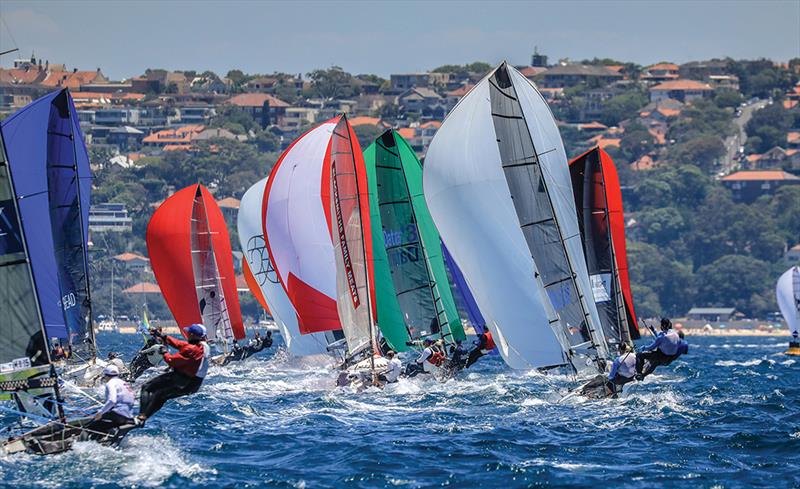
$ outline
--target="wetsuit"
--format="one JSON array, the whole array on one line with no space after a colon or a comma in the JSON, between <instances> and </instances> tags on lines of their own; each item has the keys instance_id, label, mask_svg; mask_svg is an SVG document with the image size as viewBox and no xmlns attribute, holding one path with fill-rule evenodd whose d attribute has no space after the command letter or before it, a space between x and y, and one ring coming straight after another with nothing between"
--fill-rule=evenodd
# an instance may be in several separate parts
<instances>
[{"instance_id":1,"label":"wetsuit","mask_svg":"<svg viewBox=\"0 0 800 489\"><path fill-rule=\"evenodd\" d=\"M234 361L242 361L259 352L271 346L273 342L270 334L266 337L253 340L249 345L242 347L236 345L230 354L223 360L222 365L226 365Z\"/></svg>"},{"instance_id":2,"label":"wetsuit","mask_svg":"<svg viewBox=\"0 0 800 489\"><path fill-rule=\"evenodd\" d=\"M467 360L468 356L467 352L461 344L456 344L451 347L450 352L451 354L448 366L449 369L454 370L460 369L465 367Z\"/></svg>"},{"instance_id":3,"label":"wetsuit","mask_svg":"<svg viewBox=\"0 0 800 489\"><path fill-rule=\"evenodd\" d=\"M636 359L636 368L637 374L644 377L650 374L660 365L666 365L676 358L677 358L680 339L679 335L673 329L666 332L659 333L653 343L643 348L643 351L637 354Z\"/></svg>"},{"instance_id":4,"label":"wetsuit","mask_svg":"<svg viewBox=\"0 0 800 489\"><path fill-rule=\"evenodd\" d=\"M48 363L47 348L42 331L38 331L30 337L26 350L26 355L30 360L32 366L46 365Z\"/></svg>"},{"instance_id":5,"label":"wetsuit","mask_svg":"<svg viewBox=\"0 0 800 489\"><path fill-rule=\"evenodd\" d=\"M129 373L127 377L130 381L134 381L150 368L158 365L162 359L160 352L162 345L158 344L151 340L149 340L147 344L141 349L131 361L129 367L128 366Z\"/></svg>"},{"instance_id":6,"label":"wetsuit","mask_svg":"<svg viewBox=\"0 0 800 489\"><path fill-rule=\"evenodd\" d=\"M487 328L479 337L476 348L471 351L466 364L465 367L468 368L484 355L490 353L496 346L493 340L491 332Z\"/></svg>"},{"instance_id":7,"label":"wetsuit","mask_svg":"<svg viewBox=\"0 0 800 489\"><path fill-rule=\"evenodd\" d=\"M170 336L164 336L164 340L167 345L178 349L178 353L172 354L168 353L164 355L164 360L173 369L150 380L142 386L140 398L140 415L149 417L162 408L167 400L189 395L198 391L206 375L208 367L208 359L210 355L210 346L204 341L195 343L179 340Z\"/></svg>"},{"instance_id":8,"label":"wetsuit","mask_svg":"<svg viewBox=\"0 0 800 489\"><path fill-rule=\"evenodd\" d=\"M103 433L108 433L115 428L127 424L134 424L133 415L134 394L129 385L124 381L118 377L112 377L105 385L105 403L98 413L102 415L99 420L94 420L86 425L87 430ZM96 433L89 433L90 437L98 435Z\"/></svg>"}]
</instances>

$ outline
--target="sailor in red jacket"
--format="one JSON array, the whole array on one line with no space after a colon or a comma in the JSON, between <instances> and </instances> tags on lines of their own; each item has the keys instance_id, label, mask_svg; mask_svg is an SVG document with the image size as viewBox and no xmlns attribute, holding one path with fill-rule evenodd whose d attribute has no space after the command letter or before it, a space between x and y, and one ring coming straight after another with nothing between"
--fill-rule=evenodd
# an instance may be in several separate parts
<instances>
[{"instance_id":1,"label":"sailor in red jacket","mask_svg":"<svg viewBox=\"0 0 800 489\"><path fill-rule=\"evenodd\" d=\"M492 335L487 326L484 326L484 331L479 336L476 342L476 346L470 353L465 367L468 368L484 355L489 353L496 348Z\"/></svg>"},{"instance_id":2,"label":"sailor in red jacket","mask_svg":"<svg viewBox=\"0 0 800 489\"><path fill-rule=\"evenodd\" d=\"M210 348L205 340L206 334L206 328L199 324L194 324L184 329L188 341L180 340L160 333L155 330L151 330L151 334L160 342L167 346L177 349L176 353L164 352L164 359L170 370L150 380L142 386L140 398L140 414L137 419L142 423L156 412L161 409L167 400L192 394L198 391L207 373Z\"/></svg>"}]
</instances>

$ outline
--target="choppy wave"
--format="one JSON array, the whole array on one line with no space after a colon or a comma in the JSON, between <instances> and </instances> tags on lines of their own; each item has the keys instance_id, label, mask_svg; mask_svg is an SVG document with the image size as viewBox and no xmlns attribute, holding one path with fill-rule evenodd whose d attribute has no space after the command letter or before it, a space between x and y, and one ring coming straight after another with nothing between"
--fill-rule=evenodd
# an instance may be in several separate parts
<instances>
[{"instance_id":1,"label":"choppy wave","mask_svg":"<svg viewBox=\"0 0 800 489\"><path fill-rule=\"evenodd\" d=\"M742 340L715 338L692 338L691 353L641 382L630 385L617 400L590 400L566 396L575 386L569 377L508 370L498 357L485 357L475 368L445 382L422 376L363 394L334 388L335 375L325 358L297 359L279 351L225 368L215 367L198 395L170 403L142 430L134 433L117 449L82 442L71 452L48 458L25 455L0 458L0 475L5 485L52 487L317 487L514 487L549 484L582 487L599 484L615 487L752 487L771 479L776 486L800 484L795 468L800 445L798 370L794 360L775 353L779 345L771 338ZM100 341L116 348L130 337L104 334Z\"/></svg>"}]
</instances>

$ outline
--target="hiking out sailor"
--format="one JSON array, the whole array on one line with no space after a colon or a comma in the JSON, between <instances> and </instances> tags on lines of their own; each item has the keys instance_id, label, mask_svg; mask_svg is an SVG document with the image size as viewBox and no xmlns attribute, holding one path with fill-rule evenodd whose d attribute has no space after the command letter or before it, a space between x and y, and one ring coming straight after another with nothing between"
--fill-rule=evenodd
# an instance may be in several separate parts
<instances>
[{"instance_id":1,"label":"hiking out sailor","mask_svg":"<svg viewBox=\"0 0 800 489\"><path fill-rule=\"evenodd\" d=\"M673 330L671 321L667 318L662 318L660 326L661 331L650 345L645 346L642 350L636 357L636 379L641 380L645 377L650 374L660 365L666 365L676 358L678 354L678 348L681 340L677 332Z\"/></svg>"},{"instance_id":2,"label":"hiking out sailor","mask_svg":"<svg viewBox=\"0 0 800 489\"><path fill-rule=\"evenodd\" d=\"M485 327L484 331L480 334L478 338L474 343L477 346L470 352L465 368L469 368L473 364L481 357L491 352L496 347L491 333L487 327Z\"/></svg>"},{"instance_id":3,"label":"hiking out sailor","mask_svg":"<svg viewBox=\"0 0 800 489\"><path fill-rule=\"evenodd\" d=\"M679 341L676 355L671 356L669 360L662 365L669 365L675 360L682 355L688 353L689 347L688 342L685 341L685 336L683 331L676 331L679 337Z\"/></svg>"},{"instance_id":4,"label":"hiking out sailor","mask_svg":"<svg viewBox=\"0 0 800 489\"><path fill-rule=\"evenodd\" d=\"M51 357L53 361L57 361L66 359L66 353L60 343L56 343L51 353Z\"/></svg>"},{"instance_id":5,"label":"hiking out sailor","mask_svg":"<svg viewBox=\"0 0 800 489\"><path fill-rule=\"evenodd\" d=\"M413 377L421 373L429 373L433 371L431 360L434 354L434 347L433 349L434 341L428 338L423 341L423 349L413 363L408 364L406 371L406 377Z\"/></svg>"},{"instance_id":6,"label":"hiking out sailor","mask_svg":"<svg viewBox=\"0 0 800 489\"><path fill-rule=\"evenodd\" d=\"M129 384L119 377L120 371L116 365L109 365L104 368L103 373L105 400L104 404L90 423L85 426L90 432L90 437L97 434L91 432L108 433L113 429L128 424L134 424L133 414L134 394Z\"/></svg>"},{"instance_id":7,"label":"hiking out sailor","mask_svg":"<svg viewBox=\"0 0 800 489\"><path fill-rule=\"evenodd\" d=\"M449 368L454 370L462 368L466 365L468 354L467 350L463 347L463 340L457 339L454 344L450 346L450 353Z\"/></svg>"},{"instance_id":8,"label":"hiking out sailor","mask_svg":"<svg viewBox=\"0 0 800 489\"><path fill-rule=\"evenodd\" d=\"M396 383L402 371L402 364L395 351L389 350L385 355L388 360L388 364L383 373L379 374L378 379L381 381L388 383Z\"/></svg>"},{"instance_id":9,"label":"hiking out sailor","mask_svg":"<svg viewBox=\"0 0 800 489\"><path fill-rule=\"evenodd\" d=\"M163 360L162 354L166 352L166 348L159 340L162 335L162 328L159 327L154 330L158 334L149 336L145 339L145 344L134 357L131 361L128 368L129 372L127 377L130 381L134 381L150 368L159 365Z\"/></svg>"},{"instance_id":10,"label":"hiking out sailor","mask_svg":"<svg viewBox=\"0 0 800 489\"><path fill-rule=\"evenodd\" d=\"M627 343L619 343L619 355L613 362L608 378L611 383L617 386L622 386L634 380L636 373L636 354Z\"/></svg>"},{"instance_id":11,"label":"hiking out sailor","mask_svg":"<svg viewBox=\"0 0 800 489\"><path fill-rule=\"evenodd\" d=\"M198 391L207 373L210 348L206 341L206 328L199 324L194 324L184 329L188 341L184 341L153 331L166 346L178 349L177 353L164 353L164 361L172 369L150 380L142 386L140 398L140 412L138 419L142 423L156 412L161 409L167 400L189 395Z\"/></svg>"}]
</instances>

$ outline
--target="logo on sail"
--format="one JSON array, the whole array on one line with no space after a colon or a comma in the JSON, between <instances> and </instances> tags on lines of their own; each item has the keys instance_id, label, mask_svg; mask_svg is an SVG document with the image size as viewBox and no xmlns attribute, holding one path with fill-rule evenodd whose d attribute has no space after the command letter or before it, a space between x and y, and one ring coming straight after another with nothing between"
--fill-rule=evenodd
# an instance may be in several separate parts
<instances>
[{"instance_id":1,"label":"logo on sail","mask_svg":"<svg viewBox=\"0 0 800 489\"><path fill-rule=\"evenodd\" d=\"M352 301L356 310L360 304L360 300L353 270L348 246L346 236L341 206L339 195L336 168L335 162L332 162L331 174L332 180L332 187L338 232L338 236L339 240L347 279Z\"/></svg>"}]
</instances>

